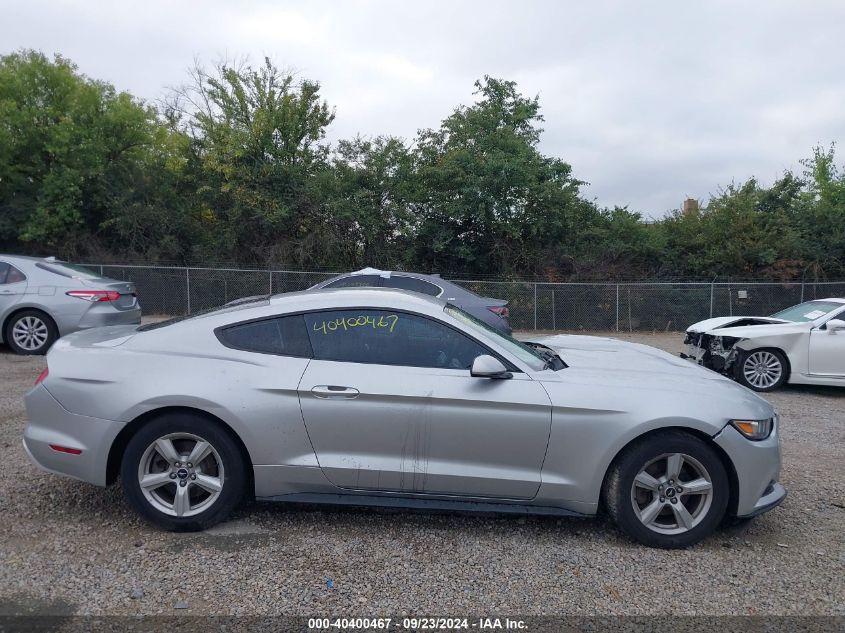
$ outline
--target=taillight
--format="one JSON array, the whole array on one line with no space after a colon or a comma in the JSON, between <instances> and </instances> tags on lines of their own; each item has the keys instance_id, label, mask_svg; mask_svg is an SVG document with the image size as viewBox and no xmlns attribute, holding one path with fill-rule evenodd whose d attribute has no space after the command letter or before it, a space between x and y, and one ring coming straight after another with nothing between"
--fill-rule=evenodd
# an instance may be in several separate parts
<instances>
[{"instance_id":1,"label":"taillight","mask_svg":"<svg viewBox=\"0 0 845 633\"><path fill-rule=\"evenodd\" d=\"M34 384L37 385L41 383L48 377L49 373L49 368L45 368L39 375L36 380Z\"/></svg>"},{"instance_id":2,"label":"taillight","mask_svg":"<svg viewBox=\"0 0 845 633\"><path fill-rule=\"evenodd\" d=\"M102 301L106 302L113 301L117 301L120 297L120 293L116 291L98 290L75 290L66 292L67 295L93 302L98 302Z\"/></svg>"},{"instance_id":3,"label":"taillight","mask_svg":"<svg viewBox=\"0 0 845 633\"><path fill-rule=\"evenodd\" d=\"M507 306L492 306L487 309L503 318L509 318L509 311Z\"/></svg>"}]
</instances>

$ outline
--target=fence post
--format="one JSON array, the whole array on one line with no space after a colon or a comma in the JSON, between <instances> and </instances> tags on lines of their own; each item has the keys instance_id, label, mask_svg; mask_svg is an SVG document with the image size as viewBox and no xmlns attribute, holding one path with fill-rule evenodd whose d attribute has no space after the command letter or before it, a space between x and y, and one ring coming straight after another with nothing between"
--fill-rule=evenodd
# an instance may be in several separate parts
<instances>
[{"instance_id":1,"label":"fence post","mask_svg":"<svg viewBox=\"0 0 845 633\"><path fill-rule=\"evenodd\" d=\"M190 279L189 268L185 267L186 279L186 283L187 305L187 314L191 314L191 302L190 283Z\"/></svg>"},{"instance_id":2,"label":"fence post","mask_svg":"<svg viewBox=\"0 0 845 633\"><path fill-rule=\"evenodd\" d=\"M269 294L272 295L273 293L273 281L272 270L268 270L269 278Z\"/></svg>"},{"instance_id":3,"label":"fence post","mask_svg":"<svg viewBox=\"0 0 845 633\"><path fill-rule=\"evenodd\" d=\"M100 265L100 275L101 277L104 276L104 269L103 265Z\"/></svg>"},{"instance_id":4,"label":"fence post","mask_svg":"<svg viewBox=\"0 0 845 633\"><path fill-rule=\"evenodd\" d=\"M713 317L714 297L714 290L715 280L711 283L710 304L710 315L708 315L712 318Z\"/></svg>"},{"instance_id":5,"label":"fence post","mask_svg":"<svg viewBox=\"0 0 845 633\"><path fill-rule=\"evenodd\" d=\"M556 294L554 285L551 289L552 295L552 326L553 324L552 330L555 331L556 329L556 325L555 302L555 294Z\"/></svg>"},{"instance_id":6,"label":"fence post","mask_svg":"<svg viewBox=\"0 0 845 633\"><path fill-rule=\"evenodd\" d=\"M799 303L803 303L804 301L804 294L805 286L804 288L805 283L803 278L802 277L801 290L801 295Z\"/></svg>"},{"instance_id":7,"label":"fence post","mask_svg":"<svg viewBox=\"0 0 845 633\"><path fill-rule=\"evenodd\" d=\"M619 332L619 306L620 302L619 291L620 289L619 284L616 284L616 331Z\"/></svg>"},{"instance_id":8,"label":"fence post","mask_svg":"<svg viewBox=\"0 0 845 633\"><path fill-rule=\"evenodd\" d=\"M537 287L538 285L536 281L534 284L534 330L537 331L537 308L538 310Z\"/></svg>"}]
</instances>

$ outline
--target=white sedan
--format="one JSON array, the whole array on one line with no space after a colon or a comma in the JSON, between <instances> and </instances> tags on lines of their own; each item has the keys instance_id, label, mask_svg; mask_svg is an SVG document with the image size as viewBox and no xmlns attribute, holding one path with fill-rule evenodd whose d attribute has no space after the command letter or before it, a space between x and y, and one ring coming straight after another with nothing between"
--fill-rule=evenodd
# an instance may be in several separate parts
<instances>
[{"instance_id":1,"label":"white sedan","mask_svg":"<svg viewBox=\"0 0 845 633\"><path fill-rule=\"evenodd\" d=\"M756 391L771 391L786 383L837 386L845 386L845 298L830 298L810 301L788 308L769 317L730 316L707 319L687 327L685 342L688 351L681 356L699 364L732 377L742 384Z\"/></svg>"}]
</instances>

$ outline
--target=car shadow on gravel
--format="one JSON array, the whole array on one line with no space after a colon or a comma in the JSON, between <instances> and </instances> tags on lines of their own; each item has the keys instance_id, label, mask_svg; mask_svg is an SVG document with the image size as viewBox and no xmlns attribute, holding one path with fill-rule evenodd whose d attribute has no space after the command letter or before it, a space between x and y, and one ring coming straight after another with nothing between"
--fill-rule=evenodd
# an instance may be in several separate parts
<instances>
[{"instance_id":1,"label":"car shadow on gravel","mask_svg":"<svg viewBox=\"0 0 845 633\"><path fill-rule=\"evenodd\" d=\"M61 599L47 600L28 594L18 593L10 596L0 596L0 617L21 616L69 616L75 614L77 610L77 606Z\"/></svg>"},{"instance_id":2,"label":"car shadow on gravel","mask_svg":"<svg viewBox=\"0 0 845 633\"><path fill-rule=\"evenodd\" d=\"M790 393L796 394L815 395L840 398L845 398L845 391L842 387L836 386L799 385L796 384L788 384L781 387L780 392L776 391L771 393L781 393L785 394ZM764 397L769 394L762 394ZM845 382L842 386L845 387Z\"/></svg>"}]
</instances>

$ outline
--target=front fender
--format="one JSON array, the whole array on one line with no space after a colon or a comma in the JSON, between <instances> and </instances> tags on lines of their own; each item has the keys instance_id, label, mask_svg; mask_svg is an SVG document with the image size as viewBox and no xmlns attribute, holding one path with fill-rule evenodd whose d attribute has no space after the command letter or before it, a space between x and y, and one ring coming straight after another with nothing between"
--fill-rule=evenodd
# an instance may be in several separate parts
<instances>
[{"instance_id":1,"label":"front fender","mask_svg":"<svg viewBox=\"0 0 845 633\"><path fill-rule=\"evenodd\" d=\"M804 333L791 333L771 336L742 338L733 347L743 353L752 352L759 349L778 349L786 355L792 372L803 373L808 373L808 336Z\"/></svg>"},{"instance_id":2,"label":"front fender","mask_svg":"<svg viewBox=\"0 0 845 633\"><path fill-rule=\"evenodd\" d=\"M722 428L697 418L676 416L655 418L633 425L627 417L610 415L592 419L586 418L574 419L568 415L559 413L554 415L548 453L543 467L541 487L535 502L549 505L558 505L560 499L573 500L570 509L591 515L597 510L605 474L615 458L629 444L654 431L673 429L687 431L708 437L716 435Z\"/></svg>"}]
</instances>

